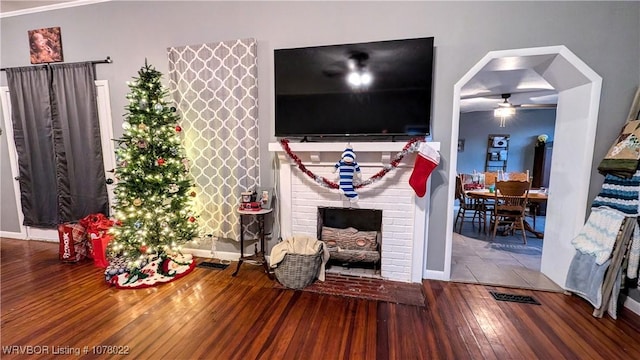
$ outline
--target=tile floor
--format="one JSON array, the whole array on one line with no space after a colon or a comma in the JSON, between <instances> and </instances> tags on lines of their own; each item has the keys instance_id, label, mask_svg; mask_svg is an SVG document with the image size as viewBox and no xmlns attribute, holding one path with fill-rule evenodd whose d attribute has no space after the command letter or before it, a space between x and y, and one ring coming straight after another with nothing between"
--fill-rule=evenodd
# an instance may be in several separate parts
<instances>
[{"instance_id":1,"label":"tile floor","mask_svg":"<svg viewBox=\"0 0 640 360\"><path fill-rule=\"evenodd\" d=\"M549 291L563 291L563 289L545 276L539 272L542 249L542 240L536 238L530 233L527 237L527 245L523 244L521 233L517 230L515 235L503 236L497 234L495 240L491 242L491 235L479 231L477 224L473 227L470 221L465 221L461 234L454 232L453 239L451 274L451 281L521 288ZM536 230L544 230L544 217L538 216L536 220Z\"/></svg>"}]
</instances>

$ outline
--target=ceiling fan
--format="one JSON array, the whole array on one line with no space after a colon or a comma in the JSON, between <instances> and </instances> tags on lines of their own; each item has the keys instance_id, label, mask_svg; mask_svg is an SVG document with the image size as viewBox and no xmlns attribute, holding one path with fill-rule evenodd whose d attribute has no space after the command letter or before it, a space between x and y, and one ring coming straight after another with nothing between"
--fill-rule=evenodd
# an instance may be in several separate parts
<instances>
[{"instance_id":1,"label":"ceiling fan","mask_svg":"<svg viewBox=\"0 0 640 360\"><path fill-rule=\"evenodd\" d=\"M504 102L498 103L497 108L524 108L535 109L533 108L541 109L556 108L557 104L553 103L525 103L515 104L509 101L511 97L511 93L504 93L500 95Z\"/></svg>"},{"instance_id":2,"label":"ceiling fan","mask_svg":"<svg viewBox=\"0 0 640 360\"><path fill-rule=\"evenodd\" d=\"M556 109L557 95L555 91L549 90L538 90L536 91L508 93L500 93L493 95L474 95L461 97L461 107L468 111L491 111L499 108L518 109Z\"/></svg>"},{"instance_id":3,"label":"ceiling fan","mask_svg":"<svg viewBox=\"0 0 640 360\"><path fill-rule=\"evenodd\" d=\"M351 51L346 58L342 58L332 62L325 67L322 71L323 75L329 77L341 77L347 75L349 72L364 69L368 66L369 54L365 52L361 51Z\"/></svg>"}]
</instances>

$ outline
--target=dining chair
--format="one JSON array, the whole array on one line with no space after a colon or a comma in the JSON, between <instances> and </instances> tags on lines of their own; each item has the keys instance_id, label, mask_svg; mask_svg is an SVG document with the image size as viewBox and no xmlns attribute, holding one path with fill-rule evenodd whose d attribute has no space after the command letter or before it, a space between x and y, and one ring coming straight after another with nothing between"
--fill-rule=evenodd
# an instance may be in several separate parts
<instances>
[{"instance_id":1,"label":"dining chair","mask_svg":"<svg viewBox=\"0 0 640 360\"><path fill-rule=\"evenodd\" d=\"M467 196L463 187L463 181L460 175L456 177L456 185L455 196L459 203L458 211L454 223L454 230L460 220L459 228L457 232L461 233L465 219L470 219L473 226L477 217L480 230L486 230L486 213L483 202L478 199L474 199Z\"/></svg>"},{"instance_id":2,"label":"dining chair","mask_svg":"<svg viewBox=\"0 0 640 360\"><path fill-rule=\"evenodd\" d=\"M495 237L498 227L503 226L509 231L521 230L524 244L527 244L524 222L525 214L528 203L528 197L531 184L529 181L522 181L508 180L506 181L497 181L494 196L495 199L494 210L492 214L490 223L492 228L492 241Z\"/></svg>"},{"instance_id":3,"label":"dining chair","mask_svg":"<svg viewBox=\"0 0 640 360\"><path fill-rule=\"evenodd\" d=\"M530 181L531 181L529 171L524 172L507 172L502 174L502 180ZM536 215L538 211L539 205L536 203L529 202L527 205L525 215L532 218L533 225L534 229L536 225Z\"/></svg>"}]
</instances>

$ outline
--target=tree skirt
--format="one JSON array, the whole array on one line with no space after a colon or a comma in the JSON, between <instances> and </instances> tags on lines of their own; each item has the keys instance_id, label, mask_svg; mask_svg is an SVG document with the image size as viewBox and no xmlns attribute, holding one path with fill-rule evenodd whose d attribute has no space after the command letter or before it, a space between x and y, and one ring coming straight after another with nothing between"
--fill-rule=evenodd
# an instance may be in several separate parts
<instances>
[{"instance_id":1,"label":"tree skirt","mask_svg":"<svg viewBox=\"0 0 640 360\"><path fill-rule=\"evenodd\" d=\"M106 281L117 288L122 289L139 289L158 285L176 280L188 274L195 268L196 264L191 254L183 254L170 257L172 256L163 255L153 259L141 268L127 269L125 263L120 259L116 259L111 262L105 273Z\"/></svg>"}]
</instances>

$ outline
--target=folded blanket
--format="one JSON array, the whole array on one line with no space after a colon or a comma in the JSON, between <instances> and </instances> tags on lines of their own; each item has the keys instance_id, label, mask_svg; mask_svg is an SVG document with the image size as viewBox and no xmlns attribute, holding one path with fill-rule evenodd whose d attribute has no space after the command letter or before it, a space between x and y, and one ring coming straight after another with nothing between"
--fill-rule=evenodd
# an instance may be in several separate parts
<instances>
[{"instance_id":1,"label":"folded blanket","mask_svg":"<svg viewBox=\"0 0 640 360\"><path fill-rule=\"evenodd\" d=\"M592 208L590 216L580 232L572 241L572 243L576 249L583 253L594 255L598 265L602 265L611 256L619 230L625 217L625 213L606 207Z\"/></svg>"},{"instance_id":2,"label":"folded blanket","mask_svg":"<svg viewBox=\"0 0 640 360\"><path fill-rule=\"evenodd\" d=\"M593 305L598 310L602 304L602 287L606 271L611 263L610 259L602 264L597 264L595 256L576 251L569 268L565 286L566 290L570 291L582 297Z\"/></svg>"},{"instance_id":3,"label":"folded blanket","mask_svg":"<svg viewBox=\"0 0 640 360\"><path fill-rule=\"evenodd\" d=\"M640 163L640 120L631 120L624 125L616 141L598 167L599 172L603 174L612 174L620 177L627 178L631 177L636 171Z\"/></svg>"},{"instance_id":4,"label":"folded blanket","mask_svg":"<svg viewBox=\"0 0 640 360\"><path fill-rule=\"evenodd\" d=\"M601 192L596 197L592 203L592 207L597 207L606 206L610 208L618 210L624 213L628 216L638 216L640 202L639 198L640 192L640 171L636 171L631 178L622 178L608 173L605 177Z\"/></svg>"},{"instance_id":5,"label":"folded blanket","mask_svg":"<svg viewBox=\"0 0 640 360\"><path fill-rule=\"evenodd\" d=\"M325 266L330 256L329 252L326 246L322 246L323 242L313 237L302 235L295 235L284 240L277 244L272 248L269 260L271 268L275 268L284 258L287 253L303 255L312 255L322 251L322 262L318 274L318 280L323 281L325 280Z\"/></svg>"}]
</instances>

